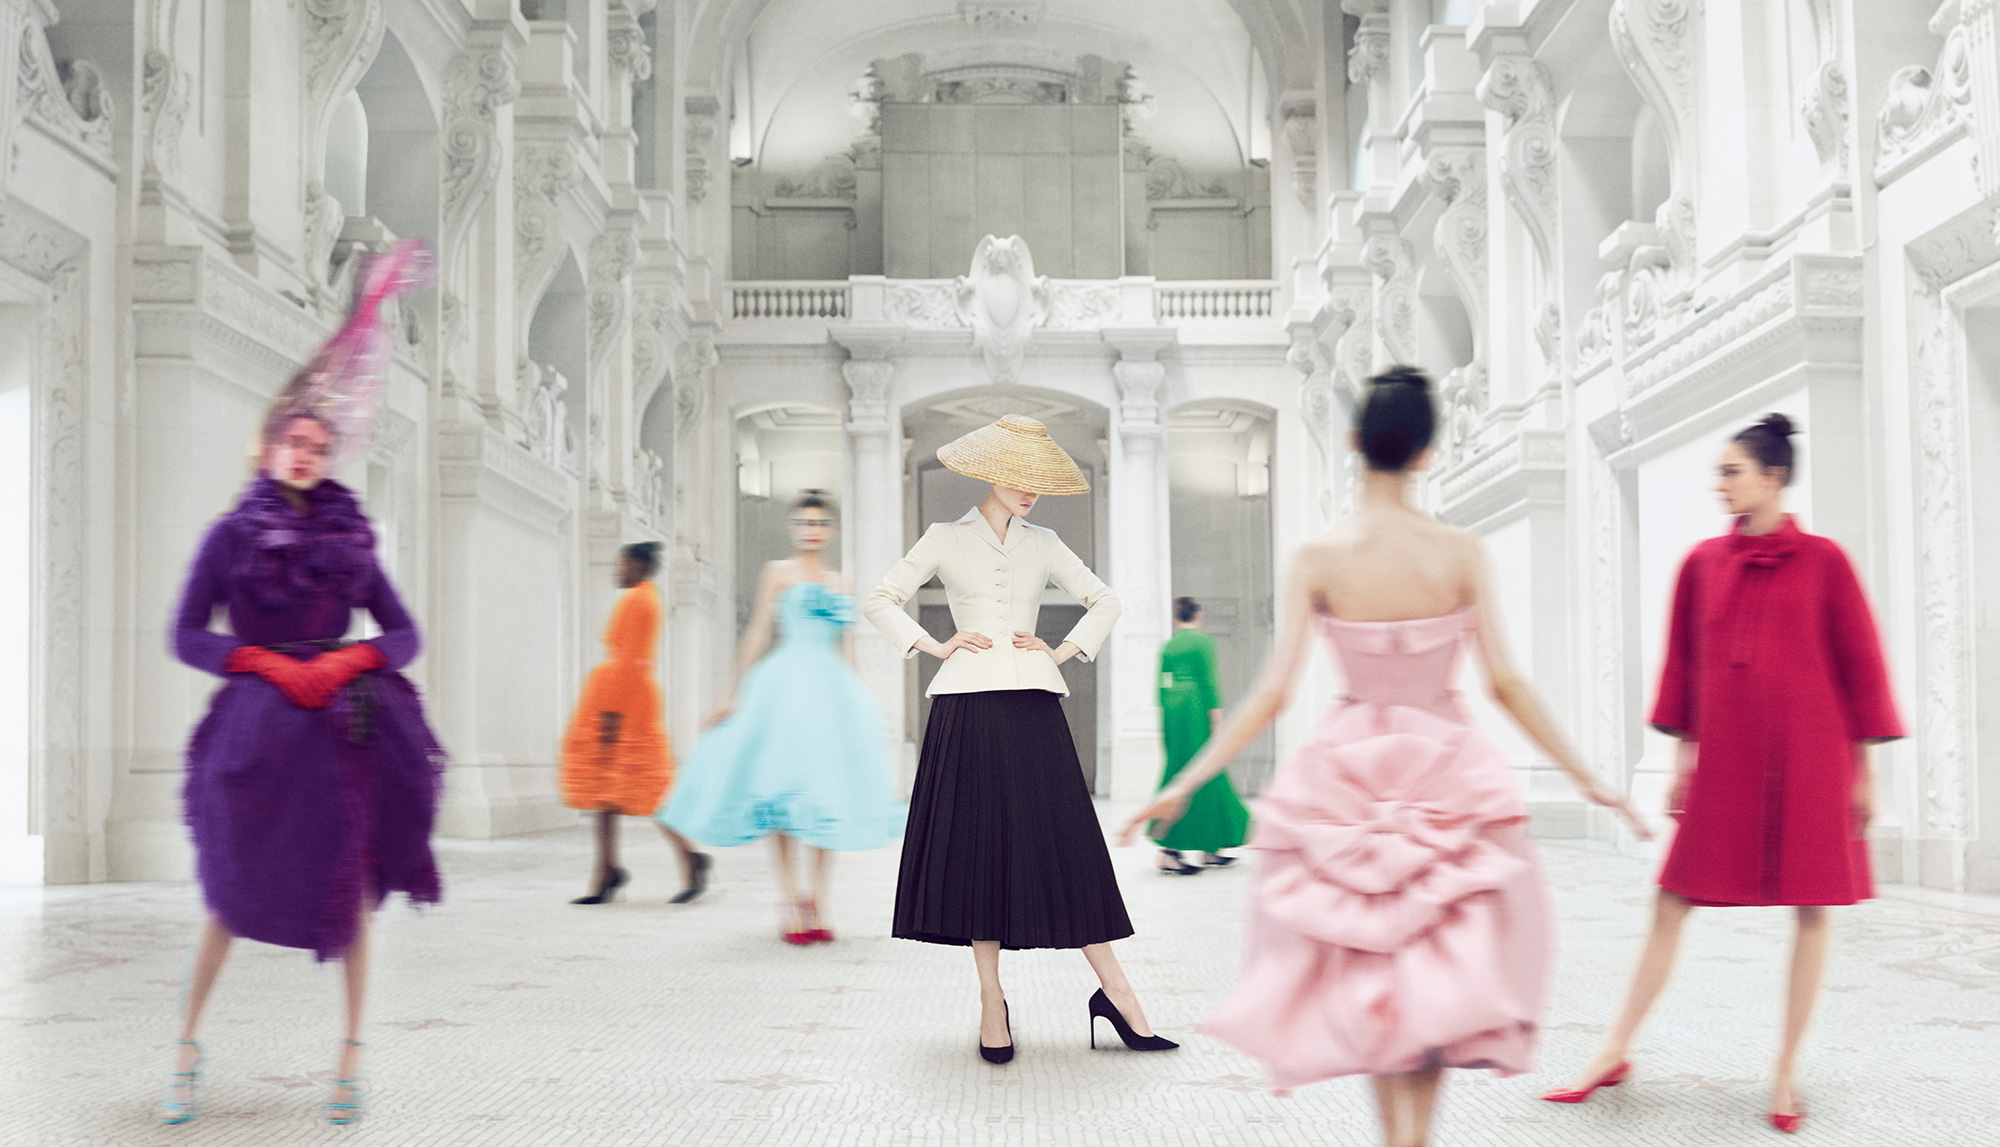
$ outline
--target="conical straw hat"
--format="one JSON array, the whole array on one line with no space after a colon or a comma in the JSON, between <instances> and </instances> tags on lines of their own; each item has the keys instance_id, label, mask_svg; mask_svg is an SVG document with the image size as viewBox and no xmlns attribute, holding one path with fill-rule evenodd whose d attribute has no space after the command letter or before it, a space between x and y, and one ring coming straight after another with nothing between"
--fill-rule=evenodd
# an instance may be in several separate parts
<instances>
[{"instance_id":1,"label":"conical straw hat","mask_svg":"<svg viewBox=\"0 0 2000 1147\"><path fill-rule=\"evenodd\" d=\"M1088 481L1069 455L1051 439L1045 426L1034 419L1009 414L938 449L937 457L946 466L957 473L1028 493L1043 495L1064 495L1090 492Z\"/></svg>"}]
</instances>

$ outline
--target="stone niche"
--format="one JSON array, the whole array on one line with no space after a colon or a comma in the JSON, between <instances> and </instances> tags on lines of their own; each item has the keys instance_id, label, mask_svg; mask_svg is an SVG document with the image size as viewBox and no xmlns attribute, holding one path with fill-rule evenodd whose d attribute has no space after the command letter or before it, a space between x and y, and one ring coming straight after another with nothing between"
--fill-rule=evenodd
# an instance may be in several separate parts
<instances>
[{"instance_id":1,"label":"stone niche","mask_svg":"<svg viewBox=\"0 0 2000 1147\"><path fill-rule=\"evenodd\" d=\"M1114 103L884 103L881 118L884 272L894 278L945 278L963 272L965 255L984 234L1023 235L1035 253L1039 270L1055 278L1116 278L1124 272L1121 109Z\"/></svg>"}]
</instances>

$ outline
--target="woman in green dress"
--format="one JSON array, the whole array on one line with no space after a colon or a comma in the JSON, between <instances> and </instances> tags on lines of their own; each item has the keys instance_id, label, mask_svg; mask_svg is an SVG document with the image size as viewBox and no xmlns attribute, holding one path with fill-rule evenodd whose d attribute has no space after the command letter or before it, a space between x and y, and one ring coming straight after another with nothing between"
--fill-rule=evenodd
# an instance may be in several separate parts
<instances>
[{"instance_id":1,"label":"woman in green dress","mask_svg":"<svg viewBox=\"0 0 2000 1147\"><path fill-rule=\"evenodd\" d=\"M1223 714L1214 640L1200 630L1201 608L1191 597L1178 597L1174 605L1175 633L1160 651L1160 699L1165 757L1161 786L1169 783L1205 744ZM1186 813L1156 840L1162 848L1156 864L1166 874L1195 875L1203 868L1184 859L1183 852L1204 853L1206 867L1223 867L1235 859L1220 854L1223 849L1241 846L1247 837L1249 814L1224 770L1193 794Z\"/></svg>"}]
</instances>

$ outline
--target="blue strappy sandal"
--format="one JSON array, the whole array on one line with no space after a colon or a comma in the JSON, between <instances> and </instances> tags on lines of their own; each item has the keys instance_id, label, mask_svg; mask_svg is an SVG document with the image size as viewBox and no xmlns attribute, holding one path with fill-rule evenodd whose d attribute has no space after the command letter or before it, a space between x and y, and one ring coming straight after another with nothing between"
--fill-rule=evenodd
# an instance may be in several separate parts
<instances>
[{"instance_id":1,"label":"blue strappy sandal","mask_svg":"<svg viewBox=\"0 0 2000 1147\"><path fill-rule=\"evenodd\" d=\"M348 1125L358 1122L363 1113L363 1095L362 1086L358 1071L354 1078L332 1080L336 1093L344 1090L349 1097L347 1101L329 1100L325 1105L327 1123L335 1125ZM344 1041L345 1045L359 1048L365 1046L362 1042L349 1039Z\"/></svg>"},{"instance_id":2,"label":"blue strappy sandal","mask_svg":"<svg viewBox=\"0 0 2000 1147\"><path fill-rule=\"evenodd\" d=\"M201 1054L199 1041L191 1040L176 1041L178 1046L193 1046L196 1050L195 1059L186 1072L170 1072L165 1088L165 1096L159 1105L158 1122L164 1125L179 1125L193 1121L198 1114L194 1090L200 1074Z\"/></svg>"}]
</instances>

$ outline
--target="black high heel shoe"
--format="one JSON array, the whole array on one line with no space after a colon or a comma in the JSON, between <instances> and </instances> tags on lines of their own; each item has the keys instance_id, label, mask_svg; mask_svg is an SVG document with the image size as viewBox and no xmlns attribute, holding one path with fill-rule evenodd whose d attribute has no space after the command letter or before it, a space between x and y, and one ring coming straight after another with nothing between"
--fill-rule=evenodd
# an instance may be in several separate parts
<instances>
[{"instance_id":1,"label":"black high heel shoe","mask_svg":"<svg viewBox=\"0 0 2000 1147\"><path fill-rule=\"evenodd\" d=\"M1156 862L1155 867L1161 874L1186 876L1199 874L1203 871L1202 867L1189 864L1183 859L1182 853L1177 850L1160 849L1160 858L1168 862L1164 864Z\"/></svg>"},{"instance_id":2,"label":"black high heel shoe","mask_svg":"<svg viewBox=\"0 0 2000 1147\"><path fill-rule=\"evenodd\" d=\"M1012 1041L1010 1013L1007 1004L1003 1001L1003 1018L1007 1025L1009 1044L999 1047L990 1047L981 1043L979 1049L981 1057L989 1063L997 1065L1010 1062L1014 1055L1014 1046Z\"/></svg>"},{"instance_id":3,"label":"black high heel shoe","mask_svg":"<svg viewBox=\"0 0 2000 1147\"><path fill-rule=\"evenodd\" d=\"M694 853L691 859L690 866L691 884L669 901L674 904L683 904L694 900L704 892L708 884L708 876L712 863L712 857L706 853Z\"/></svg>"},{"instance_id":4,"label":"black high heel shoe","mask_svg":"<svg viewBox=\"0 0 2000 1147\"><path fill-rule=\"evenodd\" d=\"M1177 1049L1180 1045L1157 1035L1141 1036L1136 1033L1101 988L1089 999L1089 1011L1091 1018L1091 1047L1095 1051L1095 1021L1100 1018L1109 1020L1126 1047L1135 1051L1161 1051Z\"/></svg>"},{"instance_id":5,"label":"black high heel shoe","mask_svg":"<svg viewBox=\"0 0 2000 1147\"><path fill-rule=\"evenodd\" d=\"M580 905L595 905L609 903L614 899L619 889L629 882L629 873L621 868L612 868L604 882L591 895L574 899L569 903Z\"/></svg>"}]
</instances>

